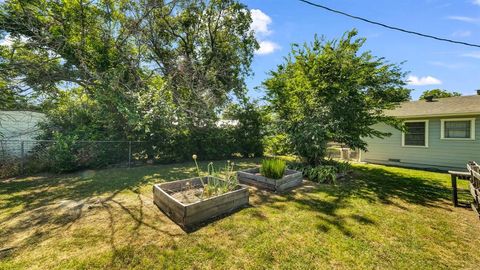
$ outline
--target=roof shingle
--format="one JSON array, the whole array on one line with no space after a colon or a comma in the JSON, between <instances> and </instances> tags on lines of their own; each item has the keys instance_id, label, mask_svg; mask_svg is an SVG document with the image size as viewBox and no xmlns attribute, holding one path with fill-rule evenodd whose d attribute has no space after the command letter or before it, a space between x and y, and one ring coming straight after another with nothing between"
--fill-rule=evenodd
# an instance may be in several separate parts
<instances>
[{"instance_id":1,"label":"roof shingle","mask_svg":"<svg viewBox=\"0 0 480 270\"><path fill-rule=\"evenodd\" d=\"M472 95L468 96L464 96L444 98L435 99L430 102L424 100L412 101L402 103L395 109L386 111L387 115L400 118L433 116L464 115L480 115L480 95Z\"/></svg>"}]
</instances>

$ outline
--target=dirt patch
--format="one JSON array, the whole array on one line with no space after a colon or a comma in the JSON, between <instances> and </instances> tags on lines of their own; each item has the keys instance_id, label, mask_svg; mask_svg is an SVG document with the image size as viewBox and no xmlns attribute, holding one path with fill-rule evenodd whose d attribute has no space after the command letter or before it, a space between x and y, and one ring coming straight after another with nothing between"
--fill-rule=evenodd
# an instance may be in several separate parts
<instances>
[{"instance_id":1,"label":"dirt patch","mask_svg":"<svg viewBox=\"0 0 480 270\"><path fill-rule=\"evenodd\" d=\"M203 187L199 187L201 188L193 188L177 192L170 194L170 195L178 201L184 204L189 204L201 201L202 199Z\"/></svg>"}]
</instances>

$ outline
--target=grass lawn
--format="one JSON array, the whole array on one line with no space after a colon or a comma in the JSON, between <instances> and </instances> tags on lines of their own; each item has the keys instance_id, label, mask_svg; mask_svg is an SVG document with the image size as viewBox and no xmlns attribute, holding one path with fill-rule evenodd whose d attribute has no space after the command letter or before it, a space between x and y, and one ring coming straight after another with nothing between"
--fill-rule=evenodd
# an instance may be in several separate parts
<instances>
[{"instance_id":1,"label":"grass lawn","mask_svg":"<svg viewBox=\"0 0 480 270\"><path fill-rule=\"evenodd\" d=\"M478 249L480 245L480 223L471 210L464 208L452 208L450 201L449 176L446 174L372 165L356 165L353 179L334 186L307 184L293 192L281 195L255 190L251 190L250 207L187 234L165 216L152 202L152 184L194 176L193 163L141 167L129 169L110 169L55 176L42 175L23 178L0 180L0 249L14 247L0 253L0 269L192 269L228 268L239 269L337 269L364 268L443 269L450 268L477 269L480 264ZM254 165L258 160L245 160L237 162L244 168Z\"/></svg>"}]
</instances>

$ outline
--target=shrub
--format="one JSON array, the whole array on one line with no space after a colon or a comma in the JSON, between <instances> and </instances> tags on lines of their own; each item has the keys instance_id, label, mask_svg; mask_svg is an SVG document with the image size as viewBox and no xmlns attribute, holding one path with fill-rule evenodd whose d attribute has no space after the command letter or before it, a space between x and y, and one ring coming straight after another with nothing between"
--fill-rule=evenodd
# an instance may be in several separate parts
<instances>
[{"instance_id":1,"label":"shrub","mask_svg":"<svg viewBox=\"0 0 480 270\"><path fill-rule=\"evenodd\" d=\"M337 169L338 173L345 174L347 174L351 169L351 164L348 162L338 162L336 168L337 166Z\"/></svg>"},{"instance_id":2,"label":"shrub","mask_svg":"<svg viewBox=\"0 0 480 270\"><path fill-rule=\"evenodd\" d=\"M77 161L74 153L76 152L77 138L76 136L68 135L63 135L60 133L54 133L55 143L51 145L48 149L48 153L50 164L51 170L55 172L66 172L75 170L77 167Z\"/></svg>"},{"instance_id":3,"label":"shrub","mask_svg":"<svg viewBox=\"0 0 480 270\"><path fill-rule=\"evenodd\" d=\"M310 174L309 179L313 179L311 180L314 181L321 183L331 183L336 184L337 174L337 170L334 166L330 166L326 165L327 166L320 166L312 168L309 173Z\"/></svg>"},{"instance_id":4,"label":"shrub","mask_svg":"<svg viewBox=\"0 0 480 270\"><path fill-rule=\"evenodd\" d=\"M282 160L278 159L265 159L261 161L263 162L262 163L260 171L261 175L262 175L268 178L275 179L279 179L283 177L286 167L286 162Z\"/></svg>"},{"instance_id":5,"label":"shrub","mask_svg":"<svg viewBox=\"0 0 480 270\"><path fill-rule=\"evenodd\" d=\"M292 152L293 147L290 142L289 143L288 136L285 134L278 134L270 136L264 138L263 143L265 148L265 152L268 154L273 155L284 155L291 154Z\"/></svg>"},{"instance_id":6,"label":"shrub","mask_svg":"<svg viewBox=\"0 0 480 270\"><path fill-rule=\"evenodd\" d=\"M331 160L329 160L324 163L325 165L318 166L312 167L314 166L307 165L300 163L293 164L291 165L294 170L301 171L303 175L311 181L319 183L332 184L336 184L337 177L337 173L345 172L350 169L350 164L342 162L338 162Z\"/></svg>"}]
</instances>

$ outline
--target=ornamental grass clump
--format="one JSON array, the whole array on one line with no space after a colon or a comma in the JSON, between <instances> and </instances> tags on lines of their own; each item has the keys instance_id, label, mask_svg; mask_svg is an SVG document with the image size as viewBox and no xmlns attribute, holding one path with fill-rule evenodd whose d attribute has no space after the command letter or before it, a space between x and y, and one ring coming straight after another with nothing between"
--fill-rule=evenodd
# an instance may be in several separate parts
<instances>
[{"instance_id":1,"label":"ornamental grass clump","mask_svg":"<svg viewBox=\"0 0 480 270\"><path fill-rule=\"evenodd\" d=\"M268 178L275 179L281 179L283 176L285 172L286 168L286 162L282 160L278 159L264 159L263 161L262 159L262 164L260 170L261 175Z\"/></svg>"}]
</instances>

